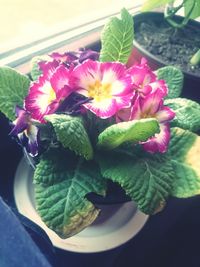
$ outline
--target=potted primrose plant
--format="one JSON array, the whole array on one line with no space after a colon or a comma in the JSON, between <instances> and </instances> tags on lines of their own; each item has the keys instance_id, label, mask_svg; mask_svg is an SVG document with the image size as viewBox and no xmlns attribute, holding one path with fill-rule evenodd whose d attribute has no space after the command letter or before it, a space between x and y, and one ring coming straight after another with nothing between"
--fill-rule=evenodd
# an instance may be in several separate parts
<instances>
[{"instance_id":1,"label":"potted primrose plant","mask_svg":"<svg viewBox=\"0 0 200 267\"><path fill-rule=\"evenodd\" d=\"M178 68L168 66L153 72L149 66L147 61L144 57L140 63L128 67L127 62L131 53L134 34L132 16L124 8L121 12L121 18L114 17L105 25L101 37L102 47L100 53L89 50L80 50L76 52L67 52L61 55L56 53L34 61L32 72L32 80L10 68L6 67L0 67L0 109L7 117L11 125L10 136L15 138L35 161L35 168L33 178L35 199L37 212L46 225L62 238L67 238L78 233L95 221L101 212L97 205L88 196L91 192L105 197L108 191L108 180L116 183L126 192L129 201L135 201L139 210L147 214L153 214L162 210L170 196L185 198L199 194L200 188L200 167L198 158L200 149L200 138L196 132L200 129L200 105L192 100L180 98L183 81L183 74Z\"/></svg>"},{"instance_id":2,"label":"potted primrose plant","mask_svg":"<svg viewBox=\"0 0 200 267\"><path fill-rule=\"evenodd\" d=\"M200 98L199 81L200 83L200 49L199 45L200 41L200 23L194 19L200 18L200 4L199 0L183 0L178 4L174 1L170 0L164 1L147 0L142 7L142 12L134 16L135 26L135 32L134 47L130 61L130 65L137 60L140 60L143 56L147 58L151 67L154 69L165 66L170 65L176 66L182 70L185 78L183 92L183 96L188 97L199 102ZM147 12L164 5L165 9L163 13L157 12ZM178 16L177 13L183 9L184 11L184 17Z\"/></svg>"}]
</instances>

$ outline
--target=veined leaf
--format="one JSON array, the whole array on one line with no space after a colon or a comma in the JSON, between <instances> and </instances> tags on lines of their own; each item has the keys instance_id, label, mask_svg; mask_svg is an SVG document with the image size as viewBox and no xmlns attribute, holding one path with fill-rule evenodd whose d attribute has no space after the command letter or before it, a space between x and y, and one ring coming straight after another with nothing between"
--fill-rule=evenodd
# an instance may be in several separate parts
<instances>
[{"instance_id":1,"label":"veined leaf","mask_svg":"<svg viewBox=\"0 0 200 267\"><path fill-rule=\"evenodd\" d=\"M71 163L67 156L65 158L63 153L52 151L44 155L37 167L34 175L36 204L37 210L45 224L57 233L60 237L65 238L69 237L79 232L93 222L99 214L99 210L90 202L86 199L86 195L91 192L94 192L101 195L105 195L106 184L100 173L99 167L93 162L82 161L80 158L76 163L72 164ZM62 163L59 163L61 159ZM45 172L45 178L43 177Z\"/></svg>"},{"instance_id":2,"label":"veined leaf","mask_svg":"<svg viewBox=\"0 0 200 267\"><path fill-rule=\"evenodd\" d=\"M176 126L182 128L186 130L194 131L194 132L200 129L200 104L191 100L182 98L176 98L174 99L169 99L164 102L166 105L173 109L176 114L175 118L174 119L171 124L172 126Z\"/></svg>"},{"instance_id":3,"label":"veined leaf","mask_svg":"<svg viewBox=\"0 0 200 267\"><path fill-rule=\"evenodd\" d=\"M121 14L121 20L115 17L110 19L110 20L105 26L102 32L101 39L102 44L102 48L100 52L100 60L101 62L118 61L122 63L126 63L131 53L134 34L133 27L133 19L132 17L126 9L122 9Z\"/></svg>"},{"instance_id":4,"label":"veined leaf","mask_svg":"<svg viewBox=\"0 0 200 267\"><path fill-rule=\"evenodd\" d=\"M67 148L73 151L77 154L84 157L89 160L93 157L93 149L83 123L83 119L81 117L77 117L63 114L51 114L53 115L49 115L45 116L45 120L49 122L53 125L58 141L60 141L64 148Z\"/></svg>"},{"instance_id":5,"label":"veined leaf","mask_svg":"<svg viewBox=\"0 0 200 267\"><path fill-rule=\"evenodd\" d=\"M168 154L171 158L171 161L173 165L175 175L174 175L172 191L172 195L178 197L190 197L195 195L200 194L200 137L192 132L188 131L178 128L172 128L172 133L169 150Z\"/></svg>"},{"instance_id":6,"label":"veined leaf","mask_svg":"<svg viewBox=\"0 0 200 267\"><path fill-rule=\"evenodd\" d=\"M155 119L142 119L140 120L135 120L127 122L123 122L115 124L107 128L99 135L98 140L98 144L100 147L104 147L108 149L112 149L117 147L123 143L126 142L134 142L145 141L150 137L159 132L159 125L157 120Z\"/></svg>"},{"instance_id":7,"label":"veined leaf","mask_svg":"<svg viewBox=\"0 0 200 267\"><path fill-rule=\"evenodd\" d=\"M41 184L45 186L49 186L64 180L66 179L66 172L70 171L75 169L77 164L78 158L73 152L60 149L58 150L54 148L46 152L40 157L40 161L39 164L35 170L34 175L34 184ZM59 172L59 176L57 175Z\"/></svg>"},{"instance_id":8,"label":"veined leaf","mask_svg":"<svg viewBox=\"0 0 200 267\"><path fill-rule=\"evenodd\" d=\"M167 66L157 70L156 73L158 77L158 79L162 79L165 80L168 86L169 91L167 97L165 98L174 98L179 97L182 91L183 86L183 82L184 78L183 74L180 69L177 68L172 66Z\"/></svg>"},{"instance_id":9,"label":"veined leaf","mask_svg":"<svg viewBox=\"0 0 200 267\"><path fill-rule=\"evenodd\" d=\"M23 106L23 101L25 97L27 94L30 83L30 81L27 76L23 75L12 69L8 67L0 67L0 111L4 113L8 118L8 119L13 120L15 119L15 107L16 105Z\"/></svg>"},{"instance_id":10,"label":"veined leaf","mask_svg":"<svg viewBox=\"0 0 200 267\"><path fill-rule=\"evenodd\" d=\"M137 204L140 210L148 214L152 214L159 210L163 207L172 187L173 175L173 169L170 161L162 155L153 155L153 156L143 153L140 158L136 159L125 153L110 152L110 153L99 155L98 159L101 169L102 175L106 178L108 178L115 182L119 183L126 192Z\"/></svg>"}]
</instances>

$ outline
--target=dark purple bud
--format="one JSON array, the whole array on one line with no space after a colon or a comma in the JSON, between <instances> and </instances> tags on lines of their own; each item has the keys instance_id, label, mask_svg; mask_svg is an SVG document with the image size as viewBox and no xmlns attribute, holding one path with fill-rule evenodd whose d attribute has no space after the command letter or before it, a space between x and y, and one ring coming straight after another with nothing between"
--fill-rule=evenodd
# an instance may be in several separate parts
<instances>
[{"instance_id":1,"label":"dark purple bud","mask_svg":"<svg viewBox=\"0 0 200 267\"><path fill-rule=\"evenodd\" d=\"M73 92L71 95L66 98L61 104L57 110L56 113L65 113L73 115L76 115L82 113L83 108L82 105L89 102L92 99L87 97L86 97L77 93Z\"/></svg>"},{"instance_id":2,"label":"dark purple bud","mask_svg":"<svg viewBox=\"0 0 200 267\"><path fill-rule=\"evenodd\" d=\"M27 129L30 119L30 113L29 113L22 108L21 108L18 106L16 106L16 114L17 118L13 123L14 127L13 128L9 134L13 136L15 136L19 134L20 133L21 133L26 129Z\"/></svg>"},{"instance_id":3,"label":"dark purple bud","mask_svg":"<svg viewBox=\"0 0 200 267\"><path fill-rule=\"evenodd\" d=\"M94 60L95 61L99 59L99 53L95 51L91 50L89 50L85 49L87 50L82 50L80 53L79 62L81 63L88 59Z\"/></svg>"}]
</instances>

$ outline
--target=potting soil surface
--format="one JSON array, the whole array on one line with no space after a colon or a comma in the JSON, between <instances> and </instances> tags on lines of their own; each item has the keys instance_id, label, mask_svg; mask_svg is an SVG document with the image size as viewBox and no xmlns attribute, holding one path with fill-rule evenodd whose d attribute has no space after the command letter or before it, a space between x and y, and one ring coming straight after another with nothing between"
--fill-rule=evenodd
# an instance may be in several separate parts
<instances>
[{"instance_id":1,"label":"potting soil surface","mask_svg":"<svg viewBox=\"0 0 200 267\"><path fill-rule=\"evenodd\" d=\"M200 75L200 64L196 66L192 66L189 62L194 53L200 49L200 29L195 28L188 25L180 29L176 29L172 27L166 22L160 23L155 22L151 20L140 23L135 31L135 38L138 43L148 51L169 65L174 65L180 67L183 71L191 72L195 74Z\"/></svg>"}]
</instances>

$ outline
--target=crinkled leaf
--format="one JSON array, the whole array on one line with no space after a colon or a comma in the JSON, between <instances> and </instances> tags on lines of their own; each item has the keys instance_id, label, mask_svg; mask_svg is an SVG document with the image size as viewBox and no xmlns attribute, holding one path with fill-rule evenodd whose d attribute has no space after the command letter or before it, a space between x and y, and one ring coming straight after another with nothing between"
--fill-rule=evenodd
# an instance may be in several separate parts
<instances>
[{"instance_id":1,"label":"crinkled leaf","mask_svg":"<svg viewBox=\"0 0 200 267\"><path fill-rule=\"evenodd\" d=\"M73 152L64 150L65 149L57 149L55 148L48 151L41 155L39 164L35 170L34 175L34 183L37 184L43 184L44 186L51 185L52 185L65 179L67 170L69 171L75 169L77 164L78 158ZM59 172L59 177L58 175Z\"/></svg>"},{"instance_id":2,"label":"crinkled leaf","mask_svg":"<svg viewBox=\"0 0 200 267\"><path fill-rule=\"evenodd\" d=\"M172 126L176 126L184 129L192 131L196 131L200 129L200 104L191 100L182 98L177 98L175 99L169 99L165 101L165 104L171 108L173 109L176 114L176 115L173 121L172 122Z\"/></svg>"},{"instance_id":3,"label":"crinkled leaf","mask_svg":"<svg viewBox=\"0 0 200 267\"><path fill-rule=\"evenodd\" d=\"M84 157L89 160L93 157L93 149L91 144L87 133L84 126L83 120L81 117L77 117L63 114L53 114L51 115L45 116L45 120L46 120L52 124L54 128L58 141L60 141L64 148L68 148L73 151L77 154Z\"/></svg>"},{"instance_id":4,"label":"crinkled leaf","mask_svg":"<svg viewBox=\"0 0 200 267\"><path fill-rule=\"evenodd\" d=\"M173 181L172 194L173 196L185 198L186 197L190 197L200 193L200 137L192 132L188 131L178 128L173 128L168 155L171 157L171 161L173 165L175 175Z\"/></svg>"},{"instance_id":5,"label":"crinkled leaf","mask_svg":"<svg viewBox=\"0 0 200 267\"><path fill-rule=\"evenodd\" d=\"M60 237L65 238L69 237L79 232L93 222L99 214L99 210L90 202L86 199L86 195L91 192L94 192L101 195L105 195L106 184L100 173L99 167L93 162L81 161L80 159L72 164L67 155L57 151L53 153L51 151L45 155L37 166L34 176L35 190L36 208L42 219L48 227L55 231Z\"/></svg>"},{"instance_id":6,"label":"crinkled leaf","mask_svg":"<svg viewBox=\"0 0 200 267\"><path fill-rule=\"evenodd\" d=\"M142 153L141 156L136 159L130 155L124 153L110 152L110 153L99 155L98 159L100 166L102 174L105 178L108 178L115 182L119 183L126 192L137 204L140 210L148 214L152 214L158 211L163 207L172 187L173 175L173 169L171 163L168 159L161 155L153 156Z\"/></svg>"},{"instance_id":7,"label":"crinkled leaf","mask_svg":"<svg viewBox=\"0 0 200 267\"><path fill-rule=\"evenodd\" d=\"M132 17L126 9L122 9L121 14L121 19L116 18L116 17L110 19L110 20L105 26L102 32L101 39L102 44L102 48L100 52L100 61L105 62L114 61L118 61L122 63L126 63L131 53L134 34L133 27L133 19Z\"/></svg>"},{"instance_id":8,"label":"crinkled leaf","mask_svg":"<svg viewBox=\"0 0 200 267\"><path fill-rule=\"evenodd\" d=\"M98 140L98 145L102 147L104 147L108 149L112 149L117 147L123 143L128 142L134 142L145 141L150 137L159 132L159 125L157 120L155 119L142 119L140 120L135 120L127 122L123 122L115 124L107 128L99 135Z\"/></svg>"},{"instance_id":9,"label":"crinkled leaf","mask_svg":"<svg viewBox=\"0 0 200 267\"><path fill-rule=\"evenodd\" d=\"M24 98L27 94L30 83L30 81L27 76L21 74L16 71L15 70L8 67L0 67L0 111L4 113L10 120L14 120L15 118L15 107L16 105L23 106L23 100Z\"/></svg>"},{"instance_id":10,"label":"crinkled leaf","mask_svg":"<svg viewBox=\"0 0 200 267\"><path fill-rule=\"evenodd\" d=\"M168 94L166 98L174 98L179 97L182 91L183 86L183 82L184 78L183 74L180 69L177 68L172 66L167 66L157 70L156 73L158 77L158 79L162 79L165 80L168 86L169 92L168 90Z\"/></svg>"}]
</instances>

